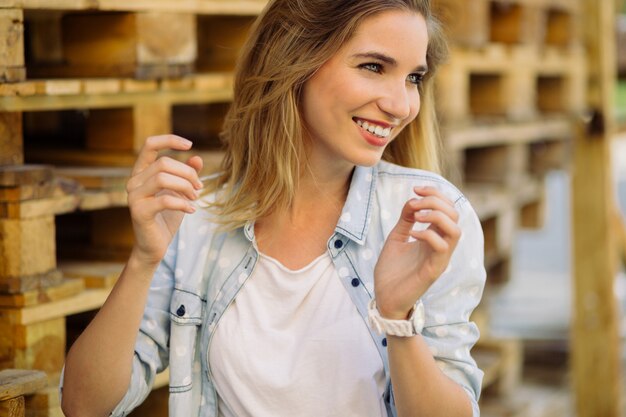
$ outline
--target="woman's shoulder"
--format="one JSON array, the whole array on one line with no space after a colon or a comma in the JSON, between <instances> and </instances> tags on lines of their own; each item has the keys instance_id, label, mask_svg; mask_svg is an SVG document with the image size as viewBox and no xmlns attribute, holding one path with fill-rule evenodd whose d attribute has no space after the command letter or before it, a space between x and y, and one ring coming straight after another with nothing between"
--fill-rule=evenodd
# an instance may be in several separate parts
<instances>
[{"instance_id":1,"label":"woman's shoulder","mask_svg":"<svg viewBox=\"0 0 626 417\"><path fill-rule=\"evenodd\" d=\"M422 187L427 186L434 187L440 190L451 200L456 203L465 200L465 196L456 186L443 176L437 173L421 169L404 167L385 161L381 161L377 166L377 177L379 184L379 190L388 191L399 197L404 193L399 191L408 191L412 196L412 191L413 187Z\"/></svg>"}]
</instances>

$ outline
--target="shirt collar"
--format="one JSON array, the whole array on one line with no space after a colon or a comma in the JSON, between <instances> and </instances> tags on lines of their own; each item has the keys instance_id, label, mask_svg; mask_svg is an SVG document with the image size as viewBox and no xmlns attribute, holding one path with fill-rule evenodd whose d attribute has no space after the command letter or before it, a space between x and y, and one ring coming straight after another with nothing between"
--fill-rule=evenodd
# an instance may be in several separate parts
<instances>
[{"instance_id":1,"label":"shirt collar","mask_svg":"<svg viewBox=\"0 0 626 417\"><path fill-rule=\"evenodd\" d=\"M371 220L371 214L377 175L377 166L369 167L356 166L353 174L347 199L335 231L346 236L360 245L364 244L365 239Z\"/></svg>"}]
</instances>

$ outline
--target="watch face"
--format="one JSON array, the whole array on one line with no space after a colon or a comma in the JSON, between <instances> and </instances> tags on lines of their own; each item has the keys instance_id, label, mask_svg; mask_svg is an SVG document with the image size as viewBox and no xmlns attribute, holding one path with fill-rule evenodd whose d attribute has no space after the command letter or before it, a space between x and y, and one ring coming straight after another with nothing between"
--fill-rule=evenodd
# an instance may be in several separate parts
<instances>
[{"instance_id":1,"label":"watch face","mask_svg":"<svg viewBox=\"0 0 626 417\"><path fill-rule=\"evenodd\" d=\"M412 323L414 328L415 334L421 333L423 329L425 320L425 315L424 306L421 300L416 304L414 311L412 315Z\"/></svg>"}]
</instances>

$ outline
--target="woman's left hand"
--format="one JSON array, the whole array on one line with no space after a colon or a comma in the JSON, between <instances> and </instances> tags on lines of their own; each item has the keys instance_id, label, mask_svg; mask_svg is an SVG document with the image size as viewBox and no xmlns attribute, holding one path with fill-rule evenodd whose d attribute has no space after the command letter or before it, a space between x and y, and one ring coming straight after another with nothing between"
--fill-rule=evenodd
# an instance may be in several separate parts
<instances>
[{"instance_id":1,"label":"woman's left hand","mask_svg":"<svg viewBox=\"0 0 626 417\"><path fill-rule=\"evenodd\" d=\"M375 286L376 304L381 315L386 318L400 320L406 319L409 312L416 302L445 271L461 235L461 230L457 223L459 216L452 202L434 187L415 187L414 192L422 199L411 199L404 206L397 224L388 236L375 268ZM413 231L415 222L430 223L429 227L420 231Z\"/></svg>"}]
</instances>

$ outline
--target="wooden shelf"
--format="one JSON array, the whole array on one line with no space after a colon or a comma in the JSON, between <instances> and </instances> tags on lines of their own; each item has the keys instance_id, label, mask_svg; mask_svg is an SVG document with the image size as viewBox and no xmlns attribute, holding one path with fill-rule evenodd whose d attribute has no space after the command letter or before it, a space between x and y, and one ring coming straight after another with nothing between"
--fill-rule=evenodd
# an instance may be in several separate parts
<instances>
[{"instance_id":1,"label":"wooden shelf","mask_svg":"<svg viewBox=\"0 0 626 417\"><path fill-rule=\"evenodd\" d=\"M541 118L525 122L510 122L504 121L480 123L476 122L466 126L450 126L444 129L444 140L446 149L452 150L486 146L528 143L543 140L560 140L572 138L574 131L571 118L564 116Z\"/></svg>"},{"instance_id":2,"label":"wooden shelf","mask_svg":"<svg viewBox=\"0 0 626 417\"><path fill-rule=\"evenodd\" d=\"M232 100L232 73L215 73L194 75L178 80L166 80L161 82L126 79L102 79L30 80L12 84L0 84L0 111L8 112L64 110L80 108L92 109L126 107L141 103L158 101L173 104L185 104L223 102Z\"/></svg>"},{"instance_id":3,"label":"wooden shelf","mask_svg":"<svg viewBox=\"0 0 626 417\"><path fill-rule=\"evenodd\" d=\"M88 289L83 292L75 296L61 300L21 309L0 309L0 320L6 323L17 325L26 325L54 319L98 309L102 306L109 294L110 289Z\"/></svg>"},{"instance_id":4,"label":"wooden shelf","mask_svg":"<svg viewBox=\"0 0 626 417\"><path fill-rule=\"evenodd\" d=\"M202 14L248 15L258 15L268 2L264 0L160 0L156 1L146 0L129 0L125 1L115 0L0 0L0 8L16 8L38 10L81 10L122 11L148 11L171 12L182 12Z\"/></svg>"}]
</instances>

